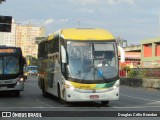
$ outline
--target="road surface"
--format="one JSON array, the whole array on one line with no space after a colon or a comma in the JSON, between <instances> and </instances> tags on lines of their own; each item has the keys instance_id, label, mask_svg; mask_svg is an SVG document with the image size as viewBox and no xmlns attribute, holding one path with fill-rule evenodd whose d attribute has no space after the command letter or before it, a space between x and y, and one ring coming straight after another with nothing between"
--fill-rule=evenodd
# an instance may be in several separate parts
<instances>
[{"instance_id":1,"label":"road surface","mask_svg":"<svg viewBox=\"0 0 160 120\"><path fill-rule=\"evenodd\" d=\"M49 117L44 119L47 119L51 119L56 118L56 120L63 119L70 119L69 116L73 116L77 114L77 117L70 117L76 120L80 119L80 117L82 117L86 116L88 117L84 119L91 120L97 120L97 118L104 119L108 118L112 119L127 119L131 115L136 115L136 118L132 116L132 119L142 119L141 115L142 115L144 111L144 114L150 114L153 112L152 116L153 115L157 113L153 111L159 111L159 115L160 113L160 91L158 90L149 89L143 88L138 88L123 86L120 87L120 99L117 101L110 101L109 105L103 106L98 102L84 103L73 103L62 105L64 104L60 104L57 98L53 96L50 96L46 98L42 96L42 93L38 86L37 79L36 77L30 77L25 83L25 90L21 92L20 97L16 97L10 93L0 93L0 110L1 112L6 111L23 111L38 112L46 114L53 117L53 118ZM152 119L159 119L156 117L152 117ZM142 117L145 119L151 119L147 117ZM111 118L108 115L108 113L111 114ZM2 120L7 118L0 118L0 120L3 119ZM39 119L43 119L43 115L42 118L37 118ZM104 114L104 117L100 117L101 115L103 116ZM66 117L61 117L64 115ZM75 112L77 111L78 113Z\"/></svg>"}]
</instances>

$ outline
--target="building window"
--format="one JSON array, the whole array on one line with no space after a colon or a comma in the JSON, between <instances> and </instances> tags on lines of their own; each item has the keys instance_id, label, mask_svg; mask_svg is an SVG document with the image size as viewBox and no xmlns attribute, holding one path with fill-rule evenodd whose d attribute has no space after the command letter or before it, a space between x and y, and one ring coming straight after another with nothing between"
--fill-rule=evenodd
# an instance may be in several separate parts
<instances>
[{"instance_id":1,"label":"building window","mask_svg":"<svg viewBox=\"0 0 160 120\"><path fill-rule=\"evenodd\" d=\"M160 43L155 43L155 56L160 56Z\"/></svg>"},{"instance_id":2,"label":"building window","mask_svg":"<svg viewBox=\"0 0 160 120\"><path fill-rule=\"evenodd\" d=\"M152 44L144 44L143 47L143 56L146 57L152 57Z\"/></svg>"},{"instance_id":3,"label":"building window","mask_svg":"<svg viewBox=\"0 0 160 120\"><path fill-rule=\"evenodd\" d=\"M152 61L146 61L144 62L143 63L143 67L146 68L151 68L152 66Z\"/></svg>"}]
</instances>

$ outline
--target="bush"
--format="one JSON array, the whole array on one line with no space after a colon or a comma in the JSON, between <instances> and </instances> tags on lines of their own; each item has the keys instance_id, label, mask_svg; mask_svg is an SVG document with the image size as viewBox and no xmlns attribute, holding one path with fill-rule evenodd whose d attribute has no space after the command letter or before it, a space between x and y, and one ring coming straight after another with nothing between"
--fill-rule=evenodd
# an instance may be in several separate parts
<instances>
[{"instance_id":1,"label":"bush","mask_svg":"<svg viewBox=\"0 0 160 120\"><path fill-rule=\"evenodd\" d=\"M142 78L146 77L146 71L144 70L139 69L139 70L130 69L130 71L128 73L128 77L135 78Z\"/></svg>"},{"instance_id":2,"label":"bush","mask_svg":"<svg viewBox=\"0 0 160 120\"><path fill-rule=\"evenodd\" d=\"M124 71L129 72L130 71L130 67L128 66L124 66L126 67L122 68Z\"/></svg>"},{"instance_id":3,"label":"bush","mask_svg":"<svg viewBox=\"0 0 160 120\"><path fill-rule=\"evenodd\" d=\"M138 73L136 71L132 70L131 69L128 73L128 77L135 78L133 77L137 77Z\"/></svg>"},{"instance_id":4,"label":"bush","mask_svg":"<svg viewBox=\"0 0 160 120\"><path fill-rule=\"evenodd\" d=\"M139 77L142 78L146 77L146 71L145 70L141 70L139 73Z\"/></svg>"}]
</instances>

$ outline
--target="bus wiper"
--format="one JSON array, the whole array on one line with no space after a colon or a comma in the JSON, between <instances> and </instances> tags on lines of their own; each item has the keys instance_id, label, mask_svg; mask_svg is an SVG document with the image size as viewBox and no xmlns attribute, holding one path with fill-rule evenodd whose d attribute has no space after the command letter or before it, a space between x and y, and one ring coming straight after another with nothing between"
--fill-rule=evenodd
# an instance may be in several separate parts
<instances>
[{"instance_id":1,"label":"bus wiper","mask_svg":"<svg viewBox=\"0 0 160 120\"><path fill-rule=\"evenodd\" d=\"M81 82L83 83L87 76L90 71L91 70L87 71L84 75L81 80L83 80Z\"/></svg>"}]
</instances>

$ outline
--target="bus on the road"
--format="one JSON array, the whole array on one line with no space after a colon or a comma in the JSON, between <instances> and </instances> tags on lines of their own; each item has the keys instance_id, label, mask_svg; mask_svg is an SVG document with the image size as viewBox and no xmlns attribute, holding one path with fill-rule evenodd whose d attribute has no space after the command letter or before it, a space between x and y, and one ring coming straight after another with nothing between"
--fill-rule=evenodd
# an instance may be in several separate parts
<instances>
[{"instance_id":1,"label":"bus on the road","mask_svg":"<svg viewBox=\"0 0 160 120\"><path fill-rule=\"evenodd\" d=\"M25 63L25 59L23 58L21 48L17 47L14 47L0 46L0 92L7 91L13 92L16 96L18 96L20 95L20 91L24 90L24 81L25 81L23 73L23 68Z\"/></svg>"},{"instance_id":2,"label":"bus on the road","mask_svg":"<svg viewBox=\"0 0 160 120\"><path fill-rule=\"evenodd\" d=\"M115 38L113 37L111 33L106 30L102 29L82 28L67 28L58 31L50 35L40 42L38 46L38 78L38 84L43 94L45 97L48 93L58 97L61 102L72 102L95 101L100 102L103 104L108 104L110 100L119 100L119 87L120 83L119 74L118 53L118 49Z\"/></svg>"},{"instance_id":3,"label":"bus on the road","mask_svg":"<svg viewBox=\"0 0 160 120\"><path fill-rule=\"evenodd\" d=\"M28 65L30 66L26 66L25 71L25 76L27 80L27 76L37 76L38 74L38 66L34 65Z\"/></svg>"}]
</instances>

